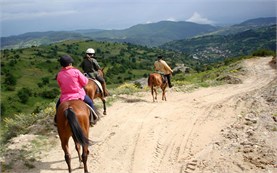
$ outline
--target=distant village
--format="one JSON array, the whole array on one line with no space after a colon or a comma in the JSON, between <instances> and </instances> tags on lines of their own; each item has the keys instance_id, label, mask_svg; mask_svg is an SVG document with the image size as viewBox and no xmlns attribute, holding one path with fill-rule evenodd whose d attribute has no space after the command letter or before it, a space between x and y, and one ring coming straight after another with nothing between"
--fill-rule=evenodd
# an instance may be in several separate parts
<instances>
[{"instance_id":1,"label":"distant village","mask_svg":"<svg viewBox=\"0 0 277 173\"><path fill-rule=\"evenodd\" d=\"M219 58L226 58L231 56L231 51L229 50L223 50L218 47L208 47L203 50L199 49L196 49L194 54L192 55L194 59L202 59Z\"/></svg>"}]
</instances>

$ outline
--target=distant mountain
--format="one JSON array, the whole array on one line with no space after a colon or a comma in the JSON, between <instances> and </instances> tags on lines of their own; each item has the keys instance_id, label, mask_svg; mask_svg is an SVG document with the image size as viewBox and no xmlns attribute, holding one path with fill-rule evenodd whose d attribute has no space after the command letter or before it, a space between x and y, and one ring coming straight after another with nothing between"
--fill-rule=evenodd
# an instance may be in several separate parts
<instances>
[{"instance_id":1,"label":"distant mountain","mask_svg":"<svg viewBox=\"0 0 277 173\"><path fill-rule=\"evenodd\" d=\"M203 34L218 30L218 27L210 25L198 24L190 22L180 21L181 22L165 21L155 23L147 24L141 24L133 26L127 29L121 30L109 30L97 32L93 32L84 34L84 35L97 40L109 40L121 42L127 42L140 45L145 45L151 47L161 45L172 40L176 40L193 37L194 36Z\"/></svg>"},{"instance_id":2,"label":"distant mountain","mask_svg":"<svg viewBox=\"0 0 277 173\"><path fill-rule=\"evenodd\" d=\"M277 18L275 17L270 17L266 18L261 18L251 19L241 23L237 25L234 26L266 26L273 25L277 23Z\"/></svg>"},{"instance_id":3,"label":"distant mountain","mask_svg":"<svg viewBox=\"0 0 277 173\"><path fill-rule=\"evenodd\" d=\"M206 61L213 61L217 59L223 59L229 57L233 57L237 56L248 55L257 50L262 49L266 49L276 51L276 24L271 26L266 26L248 30L234 34L224 35L208 35L200 37L190 38L192 39L186 39L175 41L169 42L159 47L164 49L177 51L190 54L193 58L198 59L202 59Z\"/></svg>"},{"instance_id":4,"label":"distant mountain","mask_svg":"<svg viewBox=\"0 0 277 173\"><path fill-rule=\"evenodd\" d=\"M209 25L198 24L190 22L181 21L179 22L167 21L163 21L155 23L145 24L139 24L126 29L120 30L108 30L92 29L69 31L60 31L56 32L52 31L48 32L32 32L16 36L5 37L1 37L1 49L20 48L42 45L43 44L49 44L66 40L84 40L91 39L103 41L124 42L140 45L151 47L159 46L165 43L176 40L180 40L190 38L197 36L210 35L224 35L235 34L246 31L250 29L255 29L261 27L268 26L276 23L276 17L271 17L269 18L261 18L248 20L237 25L234 25L230 27L222 27L222 28Z\"/></svg>"},{"instance_id":5,"label":"distant mountain","mask_svg":"<svg viewBox=\"0 0 277 173\"><path fill-rule=\"evenodd\" d=\"M268 17L266 18L259 18L247 20L239 24L234 25L227 27L223 27L220 29L214 32L209 33L209 35L214 34L227 35L231 34L235 34L241 32L248 31L246 30L258 28L266 26L276 25L277 23L276 21L277 19L276 17Z\"/></svg>"},{"instance_id":6,"label":"distant mountain","mask_svg":"<svg viewBox=\"0 0 277 173\"><path fill-rule=\"evenodd\" d=\"M49 44L66 40L79 40L88 39L83 35L78 33L62 31L49 31L47 32L32 32L23 34L16 36L5 37L1 37L1 49L6 48L4 49L14 48L12 49L22 48L26 48L28 47Z\"/></svg>"}]
</instances>

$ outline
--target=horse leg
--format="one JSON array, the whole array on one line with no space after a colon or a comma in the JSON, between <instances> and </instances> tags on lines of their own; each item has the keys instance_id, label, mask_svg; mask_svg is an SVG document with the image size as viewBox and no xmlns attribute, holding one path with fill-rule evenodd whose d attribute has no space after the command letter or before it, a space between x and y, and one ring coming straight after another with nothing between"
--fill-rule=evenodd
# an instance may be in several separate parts
<instances>
[{"instance_id":1,"label":"horse leg","mask_svg":"<svg viewBox=\"0 0 277 173\"><path fill-rule=\"evenodd\" d=\"M166 99L165 90L163 90L163 95L164 101L168 101Z\"/></svg>"},{"instance_id":2,"label":"horse leg","mask_svg":"<svg viewBox=\"0 0 277 173\"><path fill-rule=\"evenodd\" d=\"M153 102L155 102L154 95L154 89L152 85L151 87L151 93L153 100Z\"/></svg>"},{"instance_id":3,"label":"horse leg","mask_svg":"<svg viewBox=\"0 0 277 173\"><path fill-rule=\"evenodd\" d=\"M85 145L84 147L83 145L83 150L82 159L84 167L84 173L88 173L87 162L87 158L89 153L88 146L89 145Z\"/></svg>"},{"instance_id":4,"label":"horse leg","mask_svg":"<svg viewBox=\"0 0 277 173\"><path fill-rule=\"evenodd\" d=\"M101 98L103 104L103 108L104 110L103 115L107 115L106 110L106 102L105 98Z\"/></svg>"},{"instance_id":5,"label":"horse leg","mask_svg":"<svg viewBox=\"0 0 277 173\"><path fill-rule=\"evenodd\" d=\"M68 166L68 169L69 173L71 173L72 169L71 168L71 157L69 153L68 140L70 139L64 139L66 140L62 140L62 148L64 152L65 156L64 155L65 159L65 160Z\"/></svg>"},{"instance_id":6,"label":"horse leg","mask_svg":"<svg viewBox=\"0 0 277 173\"><path fill-rule=\"evenodd\" d=\"M79 168L82 168L83 166L83 164L81 163L83 163L81 158L80 151L80 144L75 141L74 140L75 144L75 148L78 154L79 162Z\"/></svg>"},{"instance_id":7,"label":"horse leg","mask_svg":"<svg viewBox=\"0 0 277 173\"><path fill-rule=\"evenodd\" d=\"M155 97L156 102L157 100L157 89L154 89Z\"/></svg>"}]
</instances>

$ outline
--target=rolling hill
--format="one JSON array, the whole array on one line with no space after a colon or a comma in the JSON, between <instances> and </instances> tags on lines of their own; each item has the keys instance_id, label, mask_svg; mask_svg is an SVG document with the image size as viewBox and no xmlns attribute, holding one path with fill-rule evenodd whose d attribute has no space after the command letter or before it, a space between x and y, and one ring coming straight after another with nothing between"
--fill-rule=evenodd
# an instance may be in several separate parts
<instances>
[{"instance_id":1,"label":"rolling hill","mask_svg":"<svg viewBox=\"0 0 277 173\"><path fill-rule=\"evenodd\" d=\"M151 47L155 47L171 41L191 38L196 36L207 35L225 35L234 34L245 31L251 29L256 29L262 27L269 26L276 23L276 17L271 17L267 18L263 18L251 19L246 21L239 24L228 27L217 27L210 25L196 24L196 23L181 21L177 22L169 21L161 21L156 23L144 24L139 24L126 29L120 30L112 30L90 29L85 30L65 31L34 32L26 33L21 35L6 37L1 37L1 49L13 49L30 47L32 46L45 45L66 40L87 40L92 39L102 41L123 42L146 46Z\"/></svg>"},{"instance_id":2,"label":"rolling hill","mask_svg":"<svg viewBox=\"0 0 277 173\"><path fill-rule=\"evenodd\" d=\"M102 31L83 34L86 36L98 40L107 40L121 42L126 42L134 44L150 46L151 47L161 45L164 43L174 40L177 40L187 38L191 38L191 37L211 32L219 29L217 27L210 25L198 24L190 22L180 21L181 22L165 21L155 23L147 24L142 24L136 25L124 30L120 30Z\"/></svg>"},{"instance_id":3,"label":"rolling hill","mask_svg":"<svg viewBox=\"0 0 277 173\"><path fill-rule=\"evenodd\" d=\"M208 33L208 35L215 35L213 34L220 35L224 35L237 34L237 33L246 31L252 29L256 29L262 27L270 26L272 25L276 25L277 23L277 18L275 17L269 17L265 18L262 18L250 19L243 22L239 24L237 24L230 26L223 27L218 30L214 32Z\"/></svg>"},{"instance_id":4,"label":"rolling hill","mask_svg":"<svg viewBox=\"0 0 277 173\"><path fill-rule=\"evenodd\" d=\"M80 40L89 39L81 34L72 32L60 31L49 31L47 32L31 32L23 34L16 36L5 37L1 37L1 49L12 49L25 48L33 46L45 45L49 44L63 41L68 40Z\"/></svg>"}]
</instances>

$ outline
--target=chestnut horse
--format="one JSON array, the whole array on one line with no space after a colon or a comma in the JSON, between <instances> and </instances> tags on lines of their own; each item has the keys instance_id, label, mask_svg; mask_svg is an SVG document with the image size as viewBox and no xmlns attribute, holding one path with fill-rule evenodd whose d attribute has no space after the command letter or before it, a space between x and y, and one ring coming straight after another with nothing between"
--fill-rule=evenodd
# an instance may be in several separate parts
<instances>
[{"instance_id":1,"label":"chestnut horse","mask_svg":"<svg viewBox=\"0 0 277 173\"><path fill-rule=\"evenodd\" d=\"M86 93L92 100L96 98L100 98L102 100L103 106L103 110L104 108L103 114L106 115L106 102L103 92L98 92L99 90L98 85L91 79L89 79L89 81L87 85L86 84L85 89ZM103 68L104 69L103 67L102 69L98 70L99 75L103 78L104 78Z\"/></svg>"},{"instance_id":2,"label":"chestnut horse","mask_svg":"<svg viewBox=\"0 0 277 173\"><path fill-rule=\"evenodd\" d=\"M88 173L87 163L87 159L89 152L88 147L90 144L90 140L88 139L90 123L89 119L90 111L86 104L81 100L69 100L71 101L66 101L60 104L58 108L57 115L57 126L59 137L60 137L61 145L65 155L65 160L68 166L68 171L70 172L72 171L71 166L71 156L69 152L69 144L68 146L69 139L72 135L74 141L76 150L77 150L79 159L80 167L84 166L84 173ZM80 144L83 150L81 158L80 154Z\"/></svg>"},{"instance_id":3,"label":"chestnut horse","mask_svg":"<svg viewBox=\"0 0 277 173\"><path fill-rule=\"evenodd\" d=\"M157 73L151 73L148 78L148 85L151 89L151 93L153 98L153 102L157 101L157 89L160 88L162 89L162 100L166 101L166 99L165 90L167 86L167 82L163 82L163 78L161 74Z\"/></svg>"}]
</instances>

